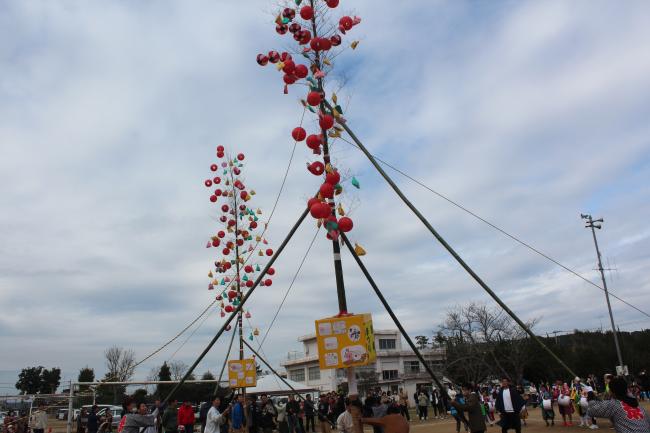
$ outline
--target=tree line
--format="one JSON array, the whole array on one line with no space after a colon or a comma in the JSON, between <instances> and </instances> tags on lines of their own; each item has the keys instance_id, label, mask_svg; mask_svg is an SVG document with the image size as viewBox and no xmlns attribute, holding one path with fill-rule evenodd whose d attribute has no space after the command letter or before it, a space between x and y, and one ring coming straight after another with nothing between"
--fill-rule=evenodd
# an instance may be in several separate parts
<instances>
[{"instance_id":1,"label":"tree line","mask_svg":"<svg viewBox=\"0 0 650 433\"><path fill-rule=\"evenodd\" d=\"M502 310L477 303L451 308L431 338L422 335L414 337L420 349L431 347L444 348L446 353L442 374L458 383L467 382L477 383L506 376L519 383L525 380L537 383L561 379L568 380L568 373L543 349L533 340ZM583 378L592 373L602 378L605 373L615 374L615 367L618 363L611 331L585 331L575 330L571 333L552 337L540 334L540 339L576 373ZM650 329L618 333L623 359L632 375L650 366ZM538 318L526 323L534 331Z\"/></svg>"}]
</instances>

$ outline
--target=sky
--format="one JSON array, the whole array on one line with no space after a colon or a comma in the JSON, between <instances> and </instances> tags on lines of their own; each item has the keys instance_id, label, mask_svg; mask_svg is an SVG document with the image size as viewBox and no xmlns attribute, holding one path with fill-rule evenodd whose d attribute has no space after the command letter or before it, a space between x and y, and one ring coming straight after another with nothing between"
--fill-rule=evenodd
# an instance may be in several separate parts
<instances>
[{"instance_id":1,"label":"sky","mask_svg":"<svg viewBox=\"0 0 650 433\"><path fill-rule=\"evenodd\" d=\"M25 366L61 367L67 380L87 365L104 374L103 350L112 345L133 349L139 361L178 333L213 300L206 275L216 256L204 243L219 228L203 180L209 176L217 144L246 154L246 184L258 192L251 203L269 212L277 198L293 147L290 131L301 122L303 88L294 86L284 96L279 72L256 65L256 54L291 48L290 39L276 35L273 20L279 4L271 0L100 2L0 0L0 348L1 394ZM337 90L349 125L370 151L599 284L593 240L579 217L584 212L606 220L598 235L611 291L644 311L650 311L650 123L649 3L644 1L411 1L343 0L333 15L352 13L363 19L345 38L343 47L360 40L357 50L345 49L328 78L328 90ZM427 232L356 149L339 140L332 148L335 165L361 182L358 191L347 183L343 201L356 225L349 237L367 250L364 261L410 334L434 335L449 308L473 301L495 304ZM523 320L538 319L537 332L607 327L608 319L603 293L389 169L397 184L452 246ZM313 320L338 313L330 243L320 233L265 343L264 354L277 367L289 351L302 349L296 338L313 331ZM278 260L273 287L261 287L250 300L251 326L265 333L316 230L313 219L305 221ZM312 159L306 147L299 142L267 236L271 245L279 245L319 183L304 167ZM165 360L192 363L224 320L213 309L207 319L137 368L136 377L142 379ZM349 311L372 313L377 329L393 326L349 255L342 253ZM613 299L613 312L621 329L648 329L650 318ZM227 340L219 341L196 371L218 371L226 352ZM316 121L308 114L304 126L315 130Z\"/></svg>"}]
</instances>

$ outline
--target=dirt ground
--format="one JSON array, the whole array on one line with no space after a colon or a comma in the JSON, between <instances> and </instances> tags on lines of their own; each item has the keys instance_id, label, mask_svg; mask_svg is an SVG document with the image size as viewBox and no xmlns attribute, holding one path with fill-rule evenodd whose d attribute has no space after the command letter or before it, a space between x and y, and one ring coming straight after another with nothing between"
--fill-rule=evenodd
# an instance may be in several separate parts
<instances>
[{"instance_id":1,"label":"dirt ground","mask_svg":"<svg viewBox=\"0 0 650 433\"><path fill-rule=\"evenodd\" d=\"M582 432L586 433L591 430L578 427L575 425L572 427L563 427L560 415L556 409L556 425L551 427L546 427L544 422L541 417L541 410L529 408L529 417L526 421L527 425L522 427L522 433L575 433ZM411 431L415 433L455 433L455 420L450 417L440 420L435 420L419 421L415 416L413 410L411 413ZM52 429L52 433L66 433L66 421L50 420L50 426ZM613 432L609 427L609 421L605 420L599 420L600 431L605 432ZM488 426L487 433L500 433L500 427L496 425L492 427ZM650 403L646 402L641 403L650 412ZM372 432L372 428L366 427L365 432ZM575 416L574 423L579 424L579 419ZM76 430L73 425L73 432Z\"/></svg>"}]
</instances>

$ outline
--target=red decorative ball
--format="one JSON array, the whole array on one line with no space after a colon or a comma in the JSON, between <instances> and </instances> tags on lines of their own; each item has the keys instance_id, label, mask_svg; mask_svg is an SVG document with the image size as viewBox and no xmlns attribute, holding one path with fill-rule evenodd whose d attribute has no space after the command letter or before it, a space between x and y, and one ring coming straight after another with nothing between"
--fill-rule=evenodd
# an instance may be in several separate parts
<instances>
[{"instance_id":1,"label":"red decorative ball","mask_svg":"<svg viewBox=\"0 0 650 433\"><path fill-rule=\"evenodd\" d=\"M264 282L265 286L271 286L272 284L272 280L270 279L266 279Z\"/></svg>"},{"instance_id":2,"label":"red decorative ball","mask_svg":"<svg viewBox=\"0 0 650 433\"><path fill-rule=\"evenodd\" d=\"M306 20L310 20L314 17L314 12L311 6L303 6L300 11L300 15L302 19Z\"/></svg>"},{"instance_id":3,"label":"red decorative ball","mask_svg":"<svg viewBox=\"0 0 650 433\"><path fill-rule=\"evenodd\" d=\"M222 158L224 157L224 153L222 152L217 152L217 154L216 154L218 158Z\"/></svg>"},{"instance_id":4,"label":"red decorative ball","mask_svg":"<svg viewBox=\"0 0 650 433\"><path fill-rule=\"evenodd\" d=\"M265 253L266 253L267 256L272 256L273 254L273 250L269 248L270 249L267 249Z\"/></svg>"},{"instance_id":5,"label":"red decorative ball","mask_svg":"<svg viewBox=\"0 0 650 433\"><path fill-rule=\"evenodd\" d=\"M253 229L257 228L258 224L256 221L252 221L250 224L250 228Z\"/></svg>"},{"instance_id":6,"label":"red decorative ball","mask_svg":"<svg viewBox=\"0 0 650 433\"><path fill-rule=\"evenodd\" d=\"M232 266L230 262L226 262L224 265L225 269L230 269Z\"/></svg>"},{"instance_id":7,"label":"red decorative ball","mask_svg":"<svg viewBox=\"0 0 650 433\"><path fill-rule=\"evenodd\" d=\"M316 37L310 40L310 47L315 51L320 51L321 49L321 44L320 46L321 38Z\"/></svg>"},{"instance_id":8,"label":"red decorative ball","mask_svg":"<svg viewBox=\"0 0 650 433\"><path fill-rule=\"evenodd\" d=\"M215 239L211 241L213 242L211 243L213 247L218 247L220 243L219 239Z\"/></svg>"},{"instance_id":9,"label":"red decorative ball","mask_svg":"<svg viewBox=\"0 0 650 433\"><path fill-rule=\"evenodd\" d=\"M251 265L246 265L244 268L245 272L248 273L254 272L253 271L254 268Z\"/></svg>"},{"instance_id":10,"label":"red decorative ball","mask_svg":"<svg viewBox=\"0 0 650 433\"><path fill-rule=\"evenodd\" d=\"M296 79L297 78L292 75L285 74L283 77L283 81L287 84L289 85L295 83Z\"/></svg>"},{"instance_id":11,"label":"red decorative ball","mask_svg":"<svg viewBox=\"0 0 650 433\"><path fill-rule=\"evenodd\" d=\"M221 210L224 212L228 212L229 208L230 207L226 204L224 204L223 206L222 204Z\"/></svg>"},{"instance_id":12,"label":"red decorative ball","mask_svg":"<svg viewBox=\"0 0 650 433\"><path fill-rule=\"evenodd\" d=\"M247 196L247 192L245 191L241 191L240 193L240 197L241 199L245 199Z\"/></svg>"},{"instance_id":13,"label":"red decorative ball","mask_svg":"<svg viewBox=\"0 0 650 433\"><path fill-rule=\"evenodd\" d=\"M240 162L241 161L245 159L245 155L243 153L239 153L237 156L237 158Z\"/></svg>"},{"instance_id":14,"label":"red decorative ball","mask_svg":"<svg viewBox=\"0 0 650 433\"><path fill-rule=\"evenodd\" d=\"M226 330L226 331L230 331L231 329L231 325L227 325ZM232 312L233 311L232 307L229 312ZM227 305L226 309L228 307Z\"/></svg>"},{"instance_id":15,"label":"red decorative ball","mask_svg":"<svg viewBox=\"0 0 650 433\"><path fill-rule=\"evenodd\" d=\"M324 51L331 49L332 45L332 44L330 40L326 38L321 38L320 41L320 49Z\"/></svg>"},{"instance_id":16,"label":"red decorative ball","mask_svg":"<svg viewBox=\"0 0 650 433\"><path fill-rule=\"evenodd\" d=\"M322 196L326 198L333 198L334 194L334 186L328 183L323 183L325 184L322 184L319 190Z\"/></svg>"},{"instance_id":17,"label":"red decorative ball","mask_svg":"<svg viewBox=\"0 0 650 433\"><path fill-rule=\"evenodd\" d=\"M322 97L321 98L321 93L316 91L311 91L307 96L307 103L312 106L317 106L321 103Z\"/></svg>"},{"instance_id":18,"label":"red decorative ball","mask_svg":"<svg viewBox=\"0 0 650 433\"><path fill-rule=\"evenodd\" d=\"M244 240L240 238L241 239L237 239L236 242L236 244L239 246L243 246L244 242Z\"/></svg>"},{"instance_id":19,"label":"red decorative ball","mask_svg":"<svg viewBox=\"0 0 650 433\"><path fill-rule=\"evenodd\" d=\"M304 128L300 127L295 127L292 132L292 136L295 141L301 141L305 140L306 134L306 132Z\"/></svg>"},{"instance_id":20,"label":"red decorative ball","mask_svg":"<svg viewBox=\"0 0 650 433\"><path fill-rule=\"evenodd\" d=\"M283 24L279 25L276 25L276 32L281 35L282 35L286 34L288 30L288 26Z\"/></svg>"},{"instance_id":21,"label":"red decorative ball","mask_svg":"<svg viewBox=\"0 0 650 433\"><path fill-rule=\"evenodd\" d=\"M305 65L299 64L295 66L294 74L295 76L302 79L302 78L306 78L308 74L308 69Z\"/></svg>"},{"instance_id":22,"label":"red decorative ball","mask_svg":"<svg viewBox=\"0 0 650 433\"><path fill-rule=\"evenodd\" d=\"M252 280L248 280L247 282L246 280L246 287L250 288L251 287L252 287L254 283L253 282Z\"/></svg>"},{"instance_id":23,"label":"red decorative ball","mask_svg":"<svg viewBox=\"0 0 650 433\"><path fill-rule=\"evenodd\" d=\"M300 31L301 29L301 28L300 24L296 23L291 23L293 24L289 25L289 32L293 34Z\"/></svg>"},{"instance_id":24,"label":"red decorative ball","mask_svg":"<svg viewBox=\"0 0 650 433\"><path fill-rule=\"evenodd\" d=\"M323 130L327 130L333 127L334 123L334 117L328 114L324 114L320 116L319 122L320 126Z\"/></svg>"},{"instance_id":25,"label":"red decorative ball","mask_svg":"<svg viewBox=\"0 0 650 433\"><path fill-rule=\"evenodd\" d=\"M230 254L230 250L228 248L224 248L222 251L223 254L227 256L228 255Z\"/></svg>"},{"instance_id":26,"label":"red decorative ball","mask_svg":"<svg viewBox=\"0 0 650 433\"><path fill-rule=\"evenodd\" d=\"M274 276L275 272L274 268L270 267L267 271L267 274L272 276L273 274Z\"/></svg>"},{"instance_id":27,"label":"red decorative ball","mask_svg":"<svg viewBox=\"0 0 650 433\"><path fill-rule=\"evenodd\" d=\"M316 135L317 134L312 134L307 137L306 142L307 146L311 149L317 149L322 143L322 138L320 134Z\"/></svg>"},{"instance_id":28,"label":"red decorative ball","mask_svg":"<svg viewBox=\"0 0 650 433\"><path fill-rule=\"evenodd\" d=\"M223 224L224 223L227 221L227 217L224 215L223 214L220 218L220 220Z\"/></svg>"},{"instance_id":29,"label":"red decorative ball","mask_svg":"<svg viewBox=\"0 0 650 433\"><path fill-rule=\"evenodd\" d=\"M330 37L330 41L332 46L339 46L342 42L341 36L339 35L334 35Z\"/></svg>"},{"instance_id":30,"label":"red decorative ball","mask_svg":"<svg viewBox=\"0 0 650 433\"><path fill-rule=\"evenodd\" d=\"M314 204L319 203L321 201L314 197L313 197L309 199L307 203L307 208L311 209Z\"/></svg>"},{"instance_id":31,"label":"red decorative ball","mask_svg":"<svg viewBox=\"0 0 650 433\"><path fill-rule=\"evenodd\" d=\"M224 146L220 145L218 145L216 149L218 153L219 152L224 152L225 150Z\"/></svg>"},{"instance_id":32,"label":"red decorative ball","mask_svg":"<svg viewBox=\"0 0 650 433\"><path fill-rule=\"evenodd\" d=\"M219 184L221 181L220 177L214 177L213 179L213 183L215 184Z\"/></svg>"},{"instance_id":33,"label":"red decorative ball","mask_svg":"<svg viewBox=\"0 0 650 433\"><path fill-rule=\"evenodd\" d=\"M291 60L287 60L284 64L283 68L283 72L284 72L287 74L293 74L293 73L295 70L295 63Z\"/></svg>"},{"instance_id":34,"label":"red decorative ball","mask_svg":"<svg viewBox=\"0 0 650 433\"><path fill-rule=\"evenodd\" d=\"M293 20L295 17L296 12L294 9L290 8L285 8L283 11L283 12L282 16L289 19L289 20Z\"/></svg>"},{"instance_id":35,"label":"red decorative ball","mask_svg":"<svg viewBox=\"0 0 650 433\"><path fill-rule=\"evenodd\" d=\"M258 54L257 57L257 62L260 66L264 66L268 64L269 59L268 56L267 56L263 54Z\"/></svg>"},{"instance_id":36,"label":"red decorative ball","mask_svg":"<svg viewBox=\"0 0 650 433\"><path fill-rule=\"evenodd\" d=\"M346 31L351 29L353 26L353 20L351 17L347 16L343 16L339 21L339 25L345 29Z\"/></svg>"},{"instance_id":37,"label":"red decorative ball","mask_svg":"<svg viewBox=\"0 0 650 433\"><path fill-rule=\"evenodd\" d=\"M276 63L280 60L280 56L278 52L276 51L271 51L268 53L269 61L272 63Z\"/></svg>"},{"instance_id":38,"label":"red decorative ball","mask_svg":"<svg viewBox=\"0 0 650 433\"><path fill-rule=\"evenodd\" d=\"M301 30L300 35L300 37L299 41L300 45L304 45L310 42L311 38L311 32L307 30Z\"/></svg>"},{"instance_id":39,"label":"red decorative ball","mask_svg":"<svg viewBox=\"0 0 650 433\"><path fill-rule=\"evenodd\" d=\"M349 232L353 227L353 221L348 217L341 217L338 221L338 228L343 232Z\"/></svg>"},{"instance_id":40,"label":"red decorative ball","mask_svg":"<svg viewBox=\"0 0 650 433\"><path fill-rule=\"evenodd\" d=\"M224 238L225 236L225 232L223 231L219 231L217 234L218 237L220 238Z\"/></svg>"},{"instance_id":41,"label":"red decorative ball","mask_svg":"<svg viewBox=\"0 0 650 433\"><path fill-rule=\"evenodd\" d=\"M317 176L318 176L322 175L325 170L324 164L320 161L316 161L309 165L308 166L308 171Z\"/></svg>"},{"instance_id":42,"label":"red decorative ball","mask_svg":"<svg viewBox=\"0 0 650 433\"><path fill-rule=\"evenodd\" d=\"M326 0L326 4L331 8L336 8L339 4L339 0Z\"/></svg>"},{"instance_id":43,"label":"red decorative ball","mask_svg":"<svg viewBox=\"0 0 650 433\"><path fill-rule=\"evenodd\" d=\"M216 202L218 198L217 197L216 195L211 195L210 197L210 201L214 203L215 202Z\"/></svg>"},{"instance_id":44,"label":"red decorative ball","mask_svg":"<svg viewBox=\"0 0 650 433\"><path fill-rule=\"evenodd\" d=\"M231 220L228 221L228 226L234 226L236 223L236 221L231 219Z\"/></svg>"},{"instance_id":45,"label":"red decorative ball","mask_svg":"<svg viewBox=\"0 0 650 433\"><path fill-rule=\"evenodd\" d=\"M233 306L229 305L226 305L224 309L227 313L230 313L234 311L234 310ZM228 328L230 328L230 325L228 325Z\"/></svg>"},{"instance_id":46,"label":"red decorative ball","mask_svg":"<svg viewBox=\"0 0 650 433\"><path fill-rule=\"evenodd\" d=\"M237 167L236 166L233 170L233 171L235 175L239 175L241 172L241 170Z\"/></svg>"},{"instance_id":47,"label":"red decorative ball","mask_svg":"<svg viewBox=\"0 0 650 433\"><path fill-rule=\"evenodd\" d=\"M229 290L227 294L229 299L232 299L236 297L237 296L237 292L233 290Z\"/></svg>"},{"instance_id":48,"label":"red decorative ball","mask_svg":"<svg viewBox=\"0 0 650 433\"><path fill-rule=\"evenodd\" d=\"M340 182L340 175L337 171L333 171L329 173L327 173L326 177L325 182L334 186Z\"/></svg>"},{"instance_id":49,"label":"red decorative ball","mask_svg":"<svg viewBox=\"0 0 650 433\"><path fill-rule=\"evenodd\" d=\"M325 218L331 214L331 210L330 206L326 203L322 202L319 202L312 205L310 209L310 213L314 218L318 219Z\"/></svg>"},{"instance_id":50,"label":"red decorative ball","mask_svg":"<svg viewBox=\"0 0 650 433\"><path fill-rule=\"evenodd\" d=\"M222 190L218 188L217 187L214 192L217 197L222 195Z\"/></svg>"},{"instance_id":51,"label":"red decorative ball","mask_svg":"<svg viewBox=\"0 0 650 433\"><path fill-rule=\"evenodd\" d=\"M218 167L216 164L212 164L210 167L211 171L217 171Z\"/></svg>"},{"instance_id":52,"label":"red decorative ball","mask_svg":"<svg viewBox=\"0 0 650 433\"><path fill-rule=\"evenodd\" d=\"M292 60L292 57L290 53L286 52L282 52L280 56L280 60L283 62L285 62L289 60Z\"/></svg>"},{"instance_id":53,"label":"red decorative ball","mask_svg":"<svg viewBox=\"0 0 650 433\"><path fill-rule=\"evenodd\" d=\"M204 181L204 183L206 187L211 187L212 185L212 180L208 179Z\"/></svg>"}]
</instances>

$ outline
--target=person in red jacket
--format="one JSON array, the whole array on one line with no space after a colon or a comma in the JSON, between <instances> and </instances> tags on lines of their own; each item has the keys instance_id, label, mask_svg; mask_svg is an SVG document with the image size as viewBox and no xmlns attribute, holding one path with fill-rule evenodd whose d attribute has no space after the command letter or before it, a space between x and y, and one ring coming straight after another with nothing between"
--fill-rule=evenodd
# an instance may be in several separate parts
<instances>
[{"instance_id":1,"label":"person in red jacket","mask_svg":"<svg viewBox=\"0 0 650 433\"><path fill-rule=\"evenodd\" d=\"M195 417L194 410L190 401L185 401L178 410L178 425L184 427L185 433L192 433L194 427Z\"/></svg>"}]
</instances>

